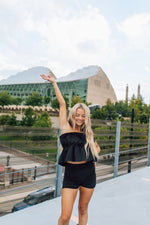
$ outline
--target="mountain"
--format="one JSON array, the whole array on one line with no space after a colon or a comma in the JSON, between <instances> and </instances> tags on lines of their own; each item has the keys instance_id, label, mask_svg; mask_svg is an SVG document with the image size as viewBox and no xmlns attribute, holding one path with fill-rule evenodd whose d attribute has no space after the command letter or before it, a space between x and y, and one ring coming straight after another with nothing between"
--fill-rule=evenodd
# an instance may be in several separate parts
<instances>
[{"instance_id":1,"label":"mountain","mask_svg":"<svg viewBox=\"0 0 150 225\"><path fill-rule=\"evenodd\" d=\"M42 74L49 75L49 68L45 67L39 66L38 67L34 67L24 71L20 72L15 75L13 75L9 77L6 79L1 80L0 83L0 84L4 85L2 84L16 84L33 83L41 83L46 82L39 76Z\"/></svg>"}]
</instances>

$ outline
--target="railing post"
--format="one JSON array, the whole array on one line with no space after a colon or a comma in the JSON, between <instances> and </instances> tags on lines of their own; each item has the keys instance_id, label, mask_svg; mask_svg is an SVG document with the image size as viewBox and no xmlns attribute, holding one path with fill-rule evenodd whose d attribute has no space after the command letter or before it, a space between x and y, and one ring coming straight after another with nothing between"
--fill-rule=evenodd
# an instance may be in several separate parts
<instances>
[{"instance_id":1,"label":"railing post","mask_svg":"<svg viewBox=\"0 0 150 225\"><path fill-rule=\"evenodd\" d=\"M149 129L148 142L148 166L150 166L150 117L149 119Z\"/></svg>"},{"instance_id":2,"label":"railing post","mask_svg":"<svg viewBox=\"0 0 150 225\"><path fill-rule=\"evenodd\" d=\"M8 167L10 163L10 155L8 155L7 158L7 162L6 166Z\"/></svg>"},{"instance_id":3,"label":"railing post","mask_svg":"<svg viewBox=\"0 0 150 225\"><path fill-rule=\"evenodd\" d=\"M24 182L24 169L22 169L22 182Z\"/></svg>"},{"instance_id":4,"label":"railing post","mask_svg":"<svg viewBox=\"0 0 150 225\"><path fill-rule=\"evenodd\" d=\"M57 197L61 196L61 192L62 180L62 166L59 165L58 162L61 151L61 146L59 138L58 137L58 142L57 146L58 146L57 156L57 160L56 175L56 184L55 197ZM59 131L59 137L61 133L61 132L60 128Z\"/></svg>"},{"instance_id":5,"label":"railing post","mask_svg":"<svg viewBox=\"0 0 150 225\"><path fill-rule=\"evenodd\" d=\"M115 148L115 153L114 168L114 178L117 177L118 173L118 168L119 154L120 139L120 134L121 122L119 121L117 121L116 137Z\"/></svg>"},{"instance_id":6,"label":"railing post","mask_svg":"<svg viewBox=\"0 0 150 225\"><path fill-rule=\"evenodd\" d=\"M131 133L130 138L130 151L131 149L132 151L132 146L133 132L133 127L134 123L133 125L134 121L134 108L132 108L131 120L131 124L130 135ZM131 151L129 153L128 169L128 173L132 172L131 171Z\"/></svg>"},{"instance_id":7,"label":"railing post","mask_svg":"<svg viewBox=\"0 0 150 225\"><path fill-rule=\"evenodd\" d=\"M13 169L11 174L12 178L12 179L11 183L14 184L14 176L15 170Z\"/></svg>"},{"instance_id":8,"label":"railing post","mask_svg":"<svg viewBox=\"0 0 150 225\"><path fill-rule=\"evenodd\" d=\"M34 180L36 180L37 174L37 166L35 166L34 173Z\"/></svg>"}]
</instances>

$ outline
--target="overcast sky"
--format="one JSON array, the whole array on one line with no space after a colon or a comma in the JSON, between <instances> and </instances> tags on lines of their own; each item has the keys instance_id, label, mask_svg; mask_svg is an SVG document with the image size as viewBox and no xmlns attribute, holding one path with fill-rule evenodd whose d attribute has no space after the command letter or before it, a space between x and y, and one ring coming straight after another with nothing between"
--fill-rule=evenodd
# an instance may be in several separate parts
<instances>
[{"instance_id":1,"label":"overcast sky","mask_svg":"<svg viewBox=\"0 0 150 225\"><path fill-rule=\"evenodd\" d=\"M125 99L125 91L127 83L129 87L129 98L134 94L137 95L137 85L141 84L141 94L147 104L150 104L150 0L55 0L0 0L0 80L23 70L36 66L44 66L48 67L55 73L56 77L60 77L86 66L93 65L99 65L107 75L111 82L115 90L118 100Z\"/></svg>"}]
</instances>

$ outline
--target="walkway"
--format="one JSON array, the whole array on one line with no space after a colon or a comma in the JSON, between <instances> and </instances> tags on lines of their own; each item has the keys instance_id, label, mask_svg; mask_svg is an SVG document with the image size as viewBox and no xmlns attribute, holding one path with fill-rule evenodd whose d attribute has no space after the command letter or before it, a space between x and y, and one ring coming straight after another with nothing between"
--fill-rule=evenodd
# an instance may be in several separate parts
<instances>
[{"instance_id":1,"label":"walkway","mask_svg":"<svg viewBox=\"0 0 150 225\"><path fill-rule=\"evenodd\" d=\"M149 215L150 209L150 167L146 167L126 175L121 176L117 178L106 181L97 185L95 192L89 206L89 216L88 225L149 225L150 223ZM0 224L3 225L57 225L57 220L59 216L60 212L60 198L56 198L32 207L4 216L0 218ZM74 207L72 219L69 225L75 225L77 221L77 200Z\"/></svg>"}]
</instances>

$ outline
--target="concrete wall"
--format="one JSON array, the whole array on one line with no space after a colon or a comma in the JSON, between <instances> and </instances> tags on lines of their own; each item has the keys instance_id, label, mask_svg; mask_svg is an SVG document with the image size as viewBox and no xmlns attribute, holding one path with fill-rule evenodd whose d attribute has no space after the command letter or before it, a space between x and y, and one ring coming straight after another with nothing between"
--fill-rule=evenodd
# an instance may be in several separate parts
<instances>
[{"instance_id":1,"label":"concrete wall","mask_svg":"<svg viewBox=\"0 0 150 225\"><path fill-rule=\"evenodd\" d=\"M102 69L99 69L99 73L98 71L97 75L93 76L88 79L88 83L87 98L87 102L91 102L93 104L100 104L100 106L101 106L105 105L108 98L114 103L117 101L116 95L114 90L108 78L105 73L104 73Z\"/></svg>"}]
</instances>

